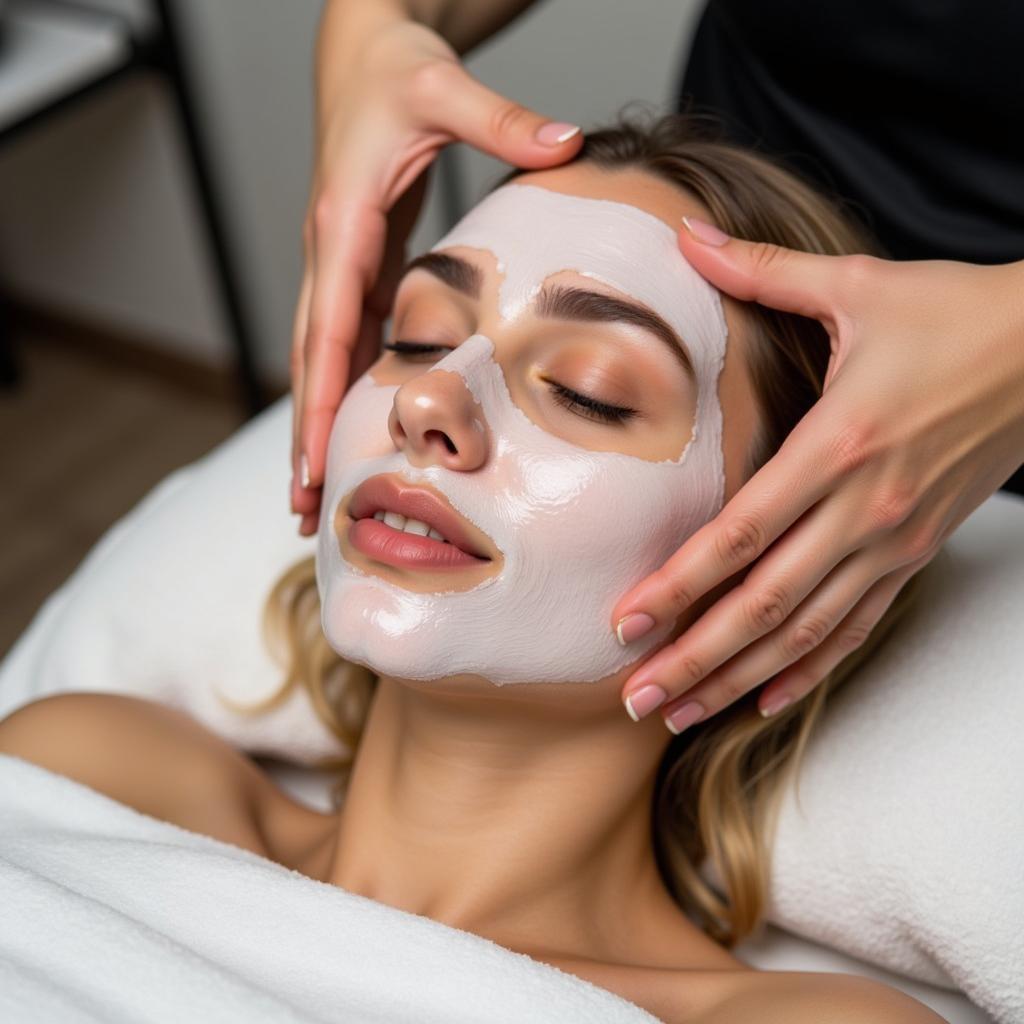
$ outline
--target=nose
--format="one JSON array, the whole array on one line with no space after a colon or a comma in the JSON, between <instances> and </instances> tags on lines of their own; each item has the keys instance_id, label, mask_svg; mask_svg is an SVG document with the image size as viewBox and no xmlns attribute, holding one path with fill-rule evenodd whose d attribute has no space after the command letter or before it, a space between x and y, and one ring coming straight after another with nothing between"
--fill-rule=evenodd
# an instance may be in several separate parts
<instances>
[{"instance_id":1,"label":"nose","mask_svg":"<svg viewBox=\"0 0 1024 1024\"><path fill-rule=\"evenodd\" d=\"M454 371L432 369L405 382L396 391L388 420L388 429L396 447L406 453L411 464L419 467L439 463L450 469L469 471L479 468L486 461L489 444L489 433L481 407L474 398L461 374Z\"/></svg>"}]
</instances>

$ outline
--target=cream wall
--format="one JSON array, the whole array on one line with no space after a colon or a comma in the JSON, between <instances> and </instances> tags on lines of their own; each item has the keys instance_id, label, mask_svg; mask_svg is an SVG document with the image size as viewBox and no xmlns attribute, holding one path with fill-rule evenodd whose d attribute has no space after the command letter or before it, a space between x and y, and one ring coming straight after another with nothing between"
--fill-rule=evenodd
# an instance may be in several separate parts
<instances>
[{"instance_id":1,"label":"cream wall","mask_svg":"<svg viewBox=\"0 0 1024 1024\"><path fill-rule=\"evenodd\" d=\"M20 141L0 155L0 280L6 288L69 313L213 363L223 362L230 353L169 102L157 82L142 81L119 86ZM301 273L300 228L306 200L311 152L311 50L321 4L316 0L179 0L187 46L186 58L200 99L202 117L256 335L258 365L267 376L286 380L292 313ZM661 106L669 101L702 0L547 0L471 55L466 64L486 83L555 118L589 125L607 118L627 100L642 99ZM457 146L453 154L463 185L462 205L470 204L502 168L499 163ZM410 245L415 252L429 246L445 228L436 180ZM144 16L143 0L93 0L93 4Z\"/></svg>"}]
</instances>

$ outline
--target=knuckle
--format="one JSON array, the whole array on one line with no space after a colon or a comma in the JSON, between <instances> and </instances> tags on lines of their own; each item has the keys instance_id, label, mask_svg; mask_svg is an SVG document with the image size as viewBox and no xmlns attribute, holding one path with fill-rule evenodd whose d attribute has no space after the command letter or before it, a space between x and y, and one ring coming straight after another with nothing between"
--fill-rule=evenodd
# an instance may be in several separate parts
<instances>
[{"instance_id":1,"label":"knuckle","mask_svg":"<svg viewBox=\"0 0 1024 1024\"><path fill-rule=\"evenodd\" d=\"M307 354L312 350L323 344L326 339L327 332L324 324L320 319L315 318L311 315L307 325L306 335L304 341L303 347Z\"/></svg>"},{"instance_id":2,"label":"knuckle","mask_svg":"<svg viewBox=\"0 0 1024 1024\"><path fill-rule=\"evenodd\" d=\"M764 587L756 593L747 606L748 620L758 634L767 632L777 627L787 618L789 610L789 598L781 587L774 585L769 585Z\"/></svg>"},{"instance_id":3,"label":"knuckle","mask_svg":"<svg viewBox=\"0 0 1024 1024\"><path fill-rule=\"evenodd\" d=\"M938 540L930 526L911 531L909 535L903 539L901 546L905 563L925 563L933 557L937 550Z\"/></svg>"},{"instance_id":4,"label":"knuckle","mask_svg":"<svg viewBox=\"0 0 1024 1024\"><path fill-rule=\"evenodd\" d=\"M807 614L785 639L784 643L785 653L795 660L820 646L831 632L832 624L822 616L815 614Z\"/></svg>"},{"instance_id":5,"label":"knuckle","mask_svg":"<svg viewBox=\"0 0 1024 1024\"><path fill-rule=\"evenodd\" d=\"M307 357L313 351L328 351L341 343L341 330L336 320L332 320L322 313L315 317L311 313L308 323L304 347Z\"/></svg>"},{"instance_id":6,"label":"knuckle","mask_svg":"<svg viewBox=\"0 0 1024 1024\"><path fill-rule=\"evenodd\" d=\"M758 555L766 546L767 532L762 522L754 515L747 513L736 516L727 522L723 531L718 538L718 552L720 560L725 567L730 569L744 565Z\"/></svg>"},{"instance_id":7,"label":"knuckle","mask_svg":"<svg viewBox=\"0 0 1024 1024\"><path fill-rule=\"evenodd\" d=\"M704 668L697 660L690 656L684 656L677 661L675 666L677 682L685 688L694 684L704 678L706 674Z\"/></svg>"},{"instance_id":8,"label":"knuckle","mask_svg":"<svg viewBox=\"0 0 1024 1024\"><path fill-rule=\"evenodd\" d=\"M909 487L892 482L870 500L868 514L871 520L883 529L893 529L906 521L916 506L915 496Z\"/></svg>"},{"instance_id":9,"label":"knuckle","mask_svg":"<svg viewBox=\"0 0 1024 1024\"><path fill-rule=\"evenodd\" d=\"M409 100L417 101L425 108L435 107L439 104L444 104L451 95L453 84L453 76L460 73L461 69L451 62L444 60L427 60L418 66L411 74L409 80Z\"/></svg>"},{"instance_id":10,"label":"knuckle","mask_svg":"<svg viewBox=\"0 0 1024 1024\"><path fill-rule=\"evenodd\" d=\"M680 611L690 606L696 598L696 594L683 576L674 573L666 575L663 581L663 588L662 592L670 607L674 610Z\"/></svg>"},{"instance_id":11,"label":"knuckle","mask_svg":"<svg viewBox=\"0 0 1024 1024\"><path fill-rule=\"evenodd\" d=\"M847 293L860 292L871 286L876 279L879 260L875 257L867 254L851 254L842 257L843 262L840 276L843 288Z\"/></svg>"},{"instance_id":12,"label":"knuckle","mask_svg":"<svg viewBox=\"0 0 1024 1024\"><path fill-rule=\"evenodd\" d=\"M857 649L866 641L871 632L871 626L861 622L852 622L838 628L835 633L835 643L840 650L848 653Z\"/></svg>"},{"instance_id":13,"label":"knuckle","mask_svg":"<svg viewBox=\"0 0 1024 1024\"><path fill-rule=\"evenodd\" d=\"M775 244L766 242L757 242L752 244L750 252L754 272L759 275L769 275L774 272L782 270L786 262L788 255L787 250Z\"/></svg>"},{"instance_id":14,"label":"knuckle","mask_svg":"<svg viewBox=\"0 0 1024 1024\"><path fill-rule=\"evenodd\" d=\"M336 205L331 195L325 191L318 195L314 201L311 213L311 235L322 235L330 232L335 219ZM312 237L309 243L312 244Z\"/></svg>"},{"instance_id":15,"label":"knuckle","mask_svg":"<svg viewBox=\"0 0 1024 1024\"><path fill-rule=\"evenodd\" d=\"M828 446L828 460L840 476L851 474L863 466L871 456L873 441L871 428L866 421L856 421L840 428L830 439Z\"/></svg>"},{"instance_id":16,"label":"knuckle","mask_svg":"<svg viewBox=\"0 0 1024 1024\"><path fill-rule=\"evenodd\" d=\"M716 704L717 708L723 708L732 704L739 700L749 691L749 687L737 678L726 678L721 681L716 688Z\"/></svg>"},{"instance_id":17,"label":"knuckle","mask_svg":"<svg viewBox=\"0 0 1024 1024\"><path fill-rule=\"evenodd\" d=\"M505 137L515 131L517 127L530 113L520 104L511 100L504 100L495 107L490 116L489 126L493 135L499 138Z\"/></svg>"}]
</instances>

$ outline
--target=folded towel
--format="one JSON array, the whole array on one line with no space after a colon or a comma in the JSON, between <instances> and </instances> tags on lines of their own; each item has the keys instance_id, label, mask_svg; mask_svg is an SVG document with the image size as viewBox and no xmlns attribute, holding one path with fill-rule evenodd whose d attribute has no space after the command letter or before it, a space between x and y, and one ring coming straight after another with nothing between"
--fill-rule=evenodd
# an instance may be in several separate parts
<instances>
[{"instance_id":1,"label":"folded towel","mask_svg":"<svg viewBox=\"0 0 1024 1024\"><path fill-rule=\"evenodd\" d=\"M0 1019L5 1021L118 1022L310 1022L407 1022L442 1024L551 1021L656 1024L658 1018L610 991L481 937L322 883L253 853L138 812L72 780L10 755L0 755Z\"/></svg>"}]
</instances>

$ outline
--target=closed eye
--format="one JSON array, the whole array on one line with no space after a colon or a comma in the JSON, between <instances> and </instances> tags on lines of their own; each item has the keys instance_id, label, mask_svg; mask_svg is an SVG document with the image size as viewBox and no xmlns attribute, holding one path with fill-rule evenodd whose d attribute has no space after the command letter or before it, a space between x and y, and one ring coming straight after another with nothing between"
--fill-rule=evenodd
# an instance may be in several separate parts
<instances>
[{"instance_id":1,"label":"closed eye","mask_svg":"<svg viewBox=\"0 0 1024 1024\"><path fill-rule=\"evenodd\" d=\"M622 423L637 415L637 410L611 405L582 394L554 381L546 380L555 401L583 418L604 423ZM410 358L416 355L422 355L452 350L446 346L398 340L394 342L383 342L382 347L401 357Z\"/></svg>"},{"instance_id":2,"label":"closed eye","mask_svg":"<svg viewBox=\"0 0 1024 1024\"><path fill-rule=\"evenodd\" d=\"M547 380L556 402L579 413L583 418L594 419L603 422L624 422L637 414L636 410L623 407L612 406L576 392L556 382Z\"/></svg>"}]
</instances>

